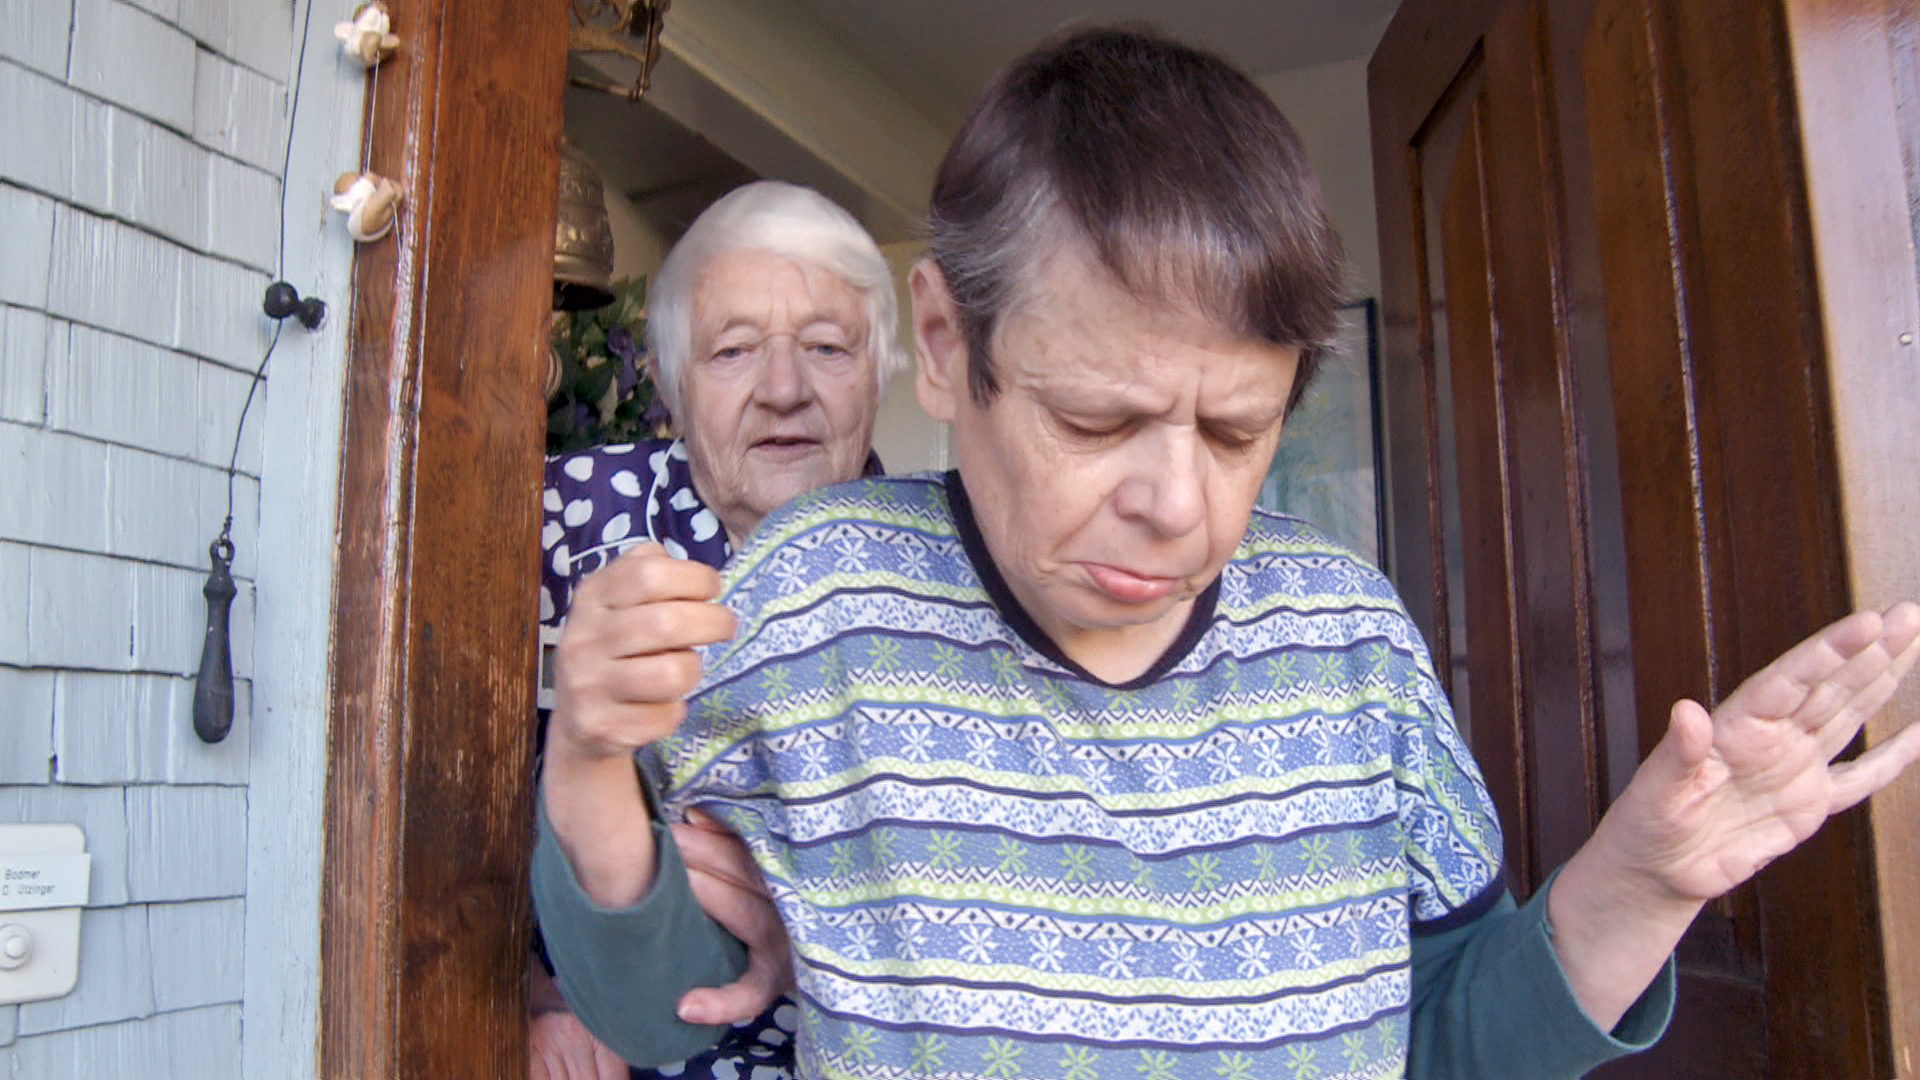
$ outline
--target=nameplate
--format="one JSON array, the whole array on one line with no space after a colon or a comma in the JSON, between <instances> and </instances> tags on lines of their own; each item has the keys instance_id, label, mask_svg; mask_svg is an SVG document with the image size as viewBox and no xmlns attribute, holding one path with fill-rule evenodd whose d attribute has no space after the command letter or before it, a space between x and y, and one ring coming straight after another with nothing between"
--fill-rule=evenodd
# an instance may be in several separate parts
<instances>
[{"instance_id":1,"label":"nameplate","mask_svg":"<svg viewBox=\"0 0 1920 1080\"><path fill-rule=\"evenodd\" d=\"M0 854L0 911L80 907L87 903L90 871L90 855L83 853L68 854Z\"/></svg>"}]
</instances>

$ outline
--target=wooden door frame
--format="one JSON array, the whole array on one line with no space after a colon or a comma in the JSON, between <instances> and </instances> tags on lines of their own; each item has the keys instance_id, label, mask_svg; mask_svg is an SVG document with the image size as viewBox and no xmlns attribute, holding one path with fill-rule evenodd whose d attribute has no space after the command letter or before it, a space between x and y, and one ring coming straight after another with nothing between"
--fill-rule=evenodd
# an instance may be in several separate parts
<instances>
[{"instance_id":1,"label":"wooden door frame","mask_svg":"<svg viewBox=\"0 0 1920 1080\"><path fill-rule=\"evenodd\" d=\"M360 248L355 267L339 506L322 899L319 1073L330 1080L455 1077L524 1080L525 1053L533 686L544 380L568 19L562 0L387 0L403 49L380 69L366 108L372 169L400 184L404 206L391 236Z\"/></svg>"},{"instance_id":2,"label":"wooden door frame","mask_svg":"<svg viewBox=\"0 0 1920 1080\"><path fill-rule=\"evenodd\" d=\"M1920 81L1920 0L1784 0L1799 108L1815 270L1820 285L1842 528L1846 537L1849 585L1857 603L1882 604L1901 597L1920 599L1920 546L1912 537L1920 512L1920 442L1912 434L1920 409L1920 277L1911 200L1920 161ZM1911 856L1920 849L1920 777L1910 776L1875 798L1868 812L1874 841L1870 867L1877 893L1893 1062L1902 1080L1920 1078L1920 866ZM1868 726L1868 741L1875 744L1920 719L1920 682L1910 677L1901 694Z\"/></svg>"}]
</instances>

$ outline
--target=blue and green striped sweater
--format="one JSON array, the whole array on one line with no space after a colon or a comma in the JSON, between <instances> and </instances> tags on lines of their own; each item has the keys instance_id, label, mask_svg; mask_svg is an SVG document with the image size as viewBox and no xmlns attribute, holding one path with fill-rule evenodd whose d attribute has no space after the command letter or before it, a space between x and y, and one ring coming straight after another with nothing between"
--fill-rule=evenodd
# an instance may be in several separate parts
<instances>
[{"instance_id":1,"label":"blue and green striped sweater","mask_svg":"<svg viewBox=\"0 0 1920 1080\"><path fill-rule=\"evenodd\" d=\"M1410 935L1469 923L1500 899L1500 831L1478 771L1457 735L1419 635L1384 577L1300 521L1257 513L1242 544L1170 653L1141 678L1117 687L1099 682L1057 652L1020 612L985 553L956 476L864 480L811 494L769 519L729 569L726 601L742 620L735 640L708 653L708 676L679 735L664 747L673 778L672 806L708 809L747 839L793 935L803 1017L798 1071L809 1078L1051 1078L1055 1080L1267 1080L1402 1075L1408 1039Z\"/></svg>"}]
</instances>

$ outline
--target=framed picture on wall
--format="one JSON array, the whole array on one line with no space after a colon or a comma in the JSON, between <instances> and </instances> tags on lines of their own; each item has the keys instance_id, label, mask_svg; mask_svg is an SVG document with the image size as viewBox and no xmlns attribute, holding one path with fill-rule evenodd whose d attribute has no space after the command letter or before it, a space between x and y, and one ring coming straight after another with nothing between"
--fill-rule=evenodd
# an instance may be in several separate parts
<instances>
[{"instance_id":1,"label":"framed picture on wall","mask_svg":"<svg viewBox=\"0 0 1920 1080\"><path fill-rule=\"evenodd\" d=\"M1258 505L1307 520L1384 570L1384 493L1380 465L1381 456L1377 324L1377 301L1370 298L1343 306L1339 345L1323 362L1317 376L1285 426Z\"/></svg>"}]
</instances>

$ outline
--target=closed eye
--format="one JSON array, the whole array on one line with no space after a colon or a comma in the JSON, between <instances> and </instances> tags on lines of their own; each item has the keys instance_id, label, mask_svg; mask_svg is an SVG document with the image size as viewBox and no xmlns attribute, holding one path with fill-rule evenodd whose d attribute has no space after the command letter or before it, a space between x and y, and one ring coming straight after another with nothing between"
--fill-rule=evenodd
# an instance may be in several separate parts
<instances>
[{"instance_id":1,"label":"closed eye","mask_svg":"<svg viewBox=\"0 0 1920 1080\"><path fill-rule=\"evenodd\" d=\"M1122 434L1128 426L1127 422L1109 423L1092 423L1076 422L1060 416L1054 416L1055 421L1064 433L1074 439L1086 442L1099 442Z\"/></svg>"},{"instance_id":2,"label":"closed eye","mask_svg":"<svg viewBox=\"0 0 1920 1080\"><path fill-rule=\"evenodd\" d=\"M1238 452L1250 449L1260 440L1260 432L1250 433L1244 429L1222 424L1202 424L1202 430L1206 438L1224 450Z\"/></svg>"}]
</instances>

